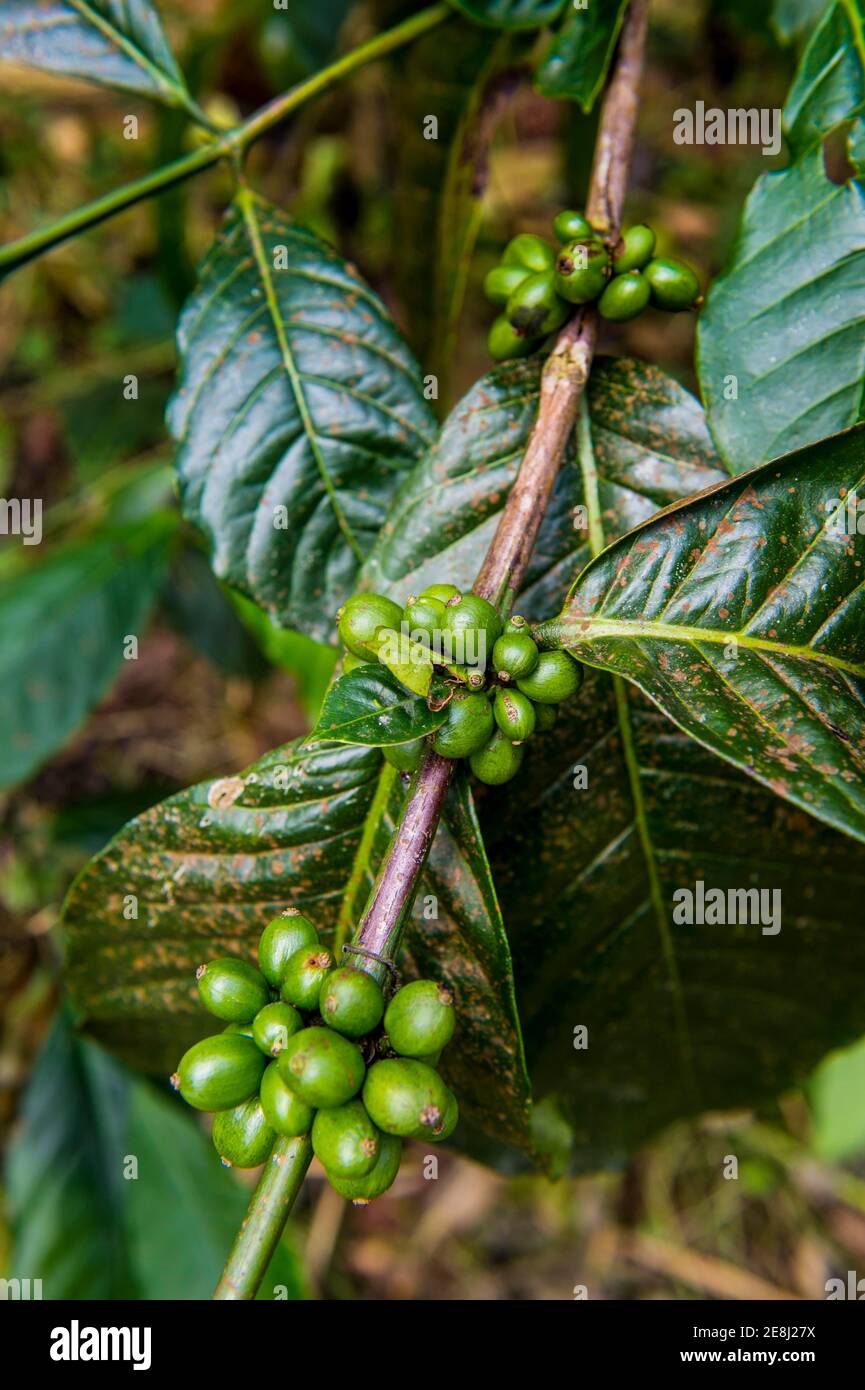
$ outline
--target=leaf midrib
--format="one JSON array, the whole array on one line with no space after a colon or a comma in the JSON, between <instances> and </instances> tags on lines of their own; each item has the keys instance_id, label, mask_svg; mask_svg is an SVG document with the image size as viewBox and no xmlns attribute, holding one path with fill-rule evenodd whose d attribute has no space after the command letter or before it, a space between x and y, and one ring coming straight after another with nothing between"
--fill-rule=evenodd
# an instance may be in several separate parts
<instances>
[{"instance_id":1,"label":"leaf midrib","mask_svg":"<svg viewBox=\"0 0 865 1390\"><path fill-rule=\"evenodd\" d=\"M68 0L69 4L76 10L83 20L98 30L112 45L116 45L132 62L148 75L158 90L170 96L175 103L183 104L186 96L185 88L152 61L126 36L95 10L84 0Z\"/></svg>"}]
</instances>

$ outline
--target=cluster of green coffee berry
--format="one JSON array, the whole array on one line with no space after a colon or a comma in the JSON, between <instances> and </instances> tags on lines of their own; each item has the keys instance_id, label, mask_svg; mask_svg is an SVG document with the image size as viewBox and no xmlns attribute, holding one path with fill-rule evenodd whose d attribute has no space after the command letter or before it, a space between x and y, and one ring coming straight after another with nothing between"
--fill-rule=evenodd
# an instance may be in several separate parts
<instances>
[{"instance_id":1,"label":"cluster of green coffee berry","mask_svg":"<svg viewBox=\"0 0 865 1390\"><path fill-rule=\"evenodd\" d=\"M345 669L377 659L382 633L399 632L403 624L413 634L431 638L430 651L436 653L436 639L442 637L452 644L457 640L480 658L480 664L472 667L441 663L445 675L455 677L447 698L447 720L429 740L432 749L445 758L466 759L478 780L491 785L504 784L517 774L523 758L525 741L537 730L549 729L557 718L554 706L576 694L583 681L583 667L564 651L540 652L523 617L513 616L504 623L493 604L472 593L463 594L452 584L432 584L418 596L410 597L404 609L386 596L371 593L353 596L340 612L338 631L346 650ZM402 771L413 771L419 766L426 740L419 740L383 747L386 759Z\"/></svg>"},{"instance_id":2,"label":"cluster of green coffee berry","mask_svg":"<svg viewBox=\"0 0 865 1390\"><path fill-rule=\"evenodd\" d=\"M562 246L558 253L541 237L527 233L519 234L507 245L500 263L485 276L485 293L494 304L504 306L504 312L492 323L487 344L492 357L498 361L531 354L545 337L562 326L574 306L598 301L598 312L609 321L624 322L637 316L651 303L672 313L694 307L700 296L699 281L690 266L674 258L654 258L656 235L650 227L641 224L628 229L612 252L582 214L567 209L556 216L552 227Z\"/></svg>"},{"instance_id":3,"label":"cluster of green coffee berry","mask_svg":"<svg viewBox=\"0 0 865 1390\"><path fill-rule=\"evenodd\" d=\"M335 1190L362 1205L383 1193L397 1177L403 1137L441 1142L450 1136L458 1120L457 1101L435 1069L440 1053L454 1032L455 1012L451 992L430 980L417 980L396 991L388 1003L375 978L354 966L336 967L313 924L296 909L289 909L266 926L258 946L259 969L238 958L220 958L200 967L196 976L201 999L208 1010L227 1025L222 1032L197 1043L185 1053L171 1082L192 1107L215 1113L211 1137L225 1164L249 1168L265 1162L278 1135L294 1138L311 1132L312 1146Z\"/></svg>"}]
</instances>

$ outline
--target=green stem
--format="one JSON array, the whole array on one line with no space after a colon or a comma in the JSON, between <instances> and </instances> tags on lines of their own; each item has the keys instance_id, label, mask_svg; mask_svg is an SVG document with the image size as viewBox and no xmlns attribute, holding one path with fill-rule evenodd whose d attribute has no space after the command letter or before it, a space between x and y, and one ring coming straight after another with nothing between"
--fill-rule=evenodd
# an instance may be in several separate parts
<instances>
[{"instance_id":1,"label":"green stem","mask_svg":"<svg viewBox=\"0 0 865 1390\"><path fill-rule=\"evenodd\" d=\"M391 52L440 24L453 13L446 4L435 4L370 40L266 105L235 129L226 132L203 147L83 206L45 227L0 247L0 278L73 236L100 223L145 199L165 191L224 158L237 160L254 142L306 102L366 64Z\"/></svg>"},{"instance_id":2,"label":"green stem","mask_svg":"<svg viewBox=\"0 0 865 1390\"><path fill-rule=\"evenodd\" d=\"M287 1218L305 1177L312 1156L311 1139L307 1135L294 1138L278 1138L250 1201L246 1218L238 1233L214 1295L214 1300L237 1301L254 1299L281 1237Z\"/></svg>"}]
</instances>

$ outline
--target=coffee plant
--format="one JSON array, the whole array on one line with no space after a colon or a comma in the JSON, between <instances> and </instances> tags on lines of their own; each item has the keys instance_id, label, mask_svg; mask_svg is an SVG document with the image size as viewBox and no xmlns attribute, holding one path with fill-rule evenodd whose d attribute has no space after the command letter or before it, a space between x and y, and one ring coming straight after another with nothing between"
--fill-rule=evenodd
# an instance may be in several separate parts
<instances>
[{"instance_id":1,"label":"coffee plant","mask_svg":"<svg viewBox=\"0 0 865 1390\"><path fill-rule=\"evenodd\" d=\"M860 0L776 4L778 33L800 43L783 119L786 159L754 184L724 273L707 285L652 226L624 221L650 10L648 0L483 0L326 6L357 40L248 116L197 102L151 0L9 0L0 11L0 57L149 98L194 132L176 158L0 248L3 276L127 209L220 166L227 206L177 323L178 375L168 412L178 508L158 506L51 563L4 600L22 628L40 596L87 595L64 631L65 679L4 699L9 784L32 774L83 721L117 671L110 645L84 662L89 629L101 614L119 642L142 627L182 526L202 539L214 575L269 622L339 656L311 731L232 776L215 775L135 817L81 871L64 904L65 981L80 1026L128 1064L171 1081L189 1106L213 1114L213 1143L227 1165L263 1168L216 1297L254 1298L314 1153L345 1200L365 1205L392 1187L406 1142L448 1145L502 1171L581 1172L615 1165L675 1118L767 1103L865 1028L865 946L850 909L865 890L865 531L858 495L865 483L865 254L863 21ZM408 160L428 111L438 113L427 182L405 198L403 261L394 270L400 321L335 245L255 187L266 137L369 63L391 58L408 70L399 161ZM476 246L492 130L525 83L553 102L570 103L593 134L594 161L545 236L520 229L485 275L492 367L449 409L447 384ZM595 353L599 335L643 314L694 324L700 400L650 361ZM38 667L45 634L3 641L8 673Z\"/></svg>"}]
</instances>

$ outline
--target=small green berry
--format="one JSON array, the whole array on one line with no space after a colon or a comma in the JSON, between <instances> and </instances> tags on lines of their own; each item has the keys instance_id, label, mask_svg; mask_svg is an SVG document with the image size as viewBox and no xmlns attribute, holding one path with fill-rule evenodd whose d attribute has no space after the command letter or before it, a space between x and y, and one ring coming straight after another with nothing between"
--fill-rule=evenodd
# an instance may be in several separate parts
<instances>
[{"instance_id":1,"label":"small green berry","mask_svg":"<svg viewBox=\"0 0 865 1390\"><path fill-rule=\"evenodd\" d=\"M402 744L384 745L381 750L387 762L401 772L415 772L420 765L426 745L425 740L421 738Z\"/></svg>"},{"instance_id":2,"label":"small green berry","mask_svg":"<svg viewBox=\"0 0 865 1390\"><path fill-rule=\"evenodd\" d=\"M649 282L638 269L616 276L608 283L598 302L598 310L601 316L610 322L626 322L638 316L648 305L651 292Z\"/></svg>"},{"instance_id":3,"label":"small green berry","mask_svg":"<svg viewBox=\"0 0 865 1390\"><path fill-rule=\"evenodd\" d=\"M267 1119L258 1098L254 1097L234 1108L217 1113L213 1123L212 1140L215 1148L225 1164L241 1168L257 1167L268 1159L277 1135Z\"/></svg>"},{"instance_id":4,"label":"small green berry","mask_svg":"<svg viewBox=\"0 0 865 1390\"><path fill-rule=\"evenodd\" d=\"M452 637L454 650L453 657L455 661L482 668L486 666L495 643L502 631L502 620L495 607L482 597L469 593L450 600L445 606L444 629Z\"/></svg>"},{"instance_id":5,"label":"small green berry","mask_svg":"<svg viewBox=\"0 0 865 1390\"><path fill-rule=\"evenodd\" d=\"M382 629L399 631L403 611L394 601L382 595L367 593L353 596L340 611L338 625L339 636L346 648L356 656L366 659L378 657L375 642L376 634Z\"/></svg>"},{"instance_id":6,"label":"small green berry","mask_svg":"<svg viewBox=\"0 0 865 1390\"><path fill-rule=\"evenodd\" d=\"M530 276L515 289L507 302L506 316L513 329L526 337L535 338L543 337L556 330L564 323L570 312L569 307L556 293L553 270L551 269Z\"/></svg>"},{"instance_id":7,"label":"small green berry","mask_svg":"<svg viewBox=\"0 0 865 1390\"><path fill-rule=\"evenodd\" d=\"M360 1038L372 1031L382 1019L385 1006L383 992L377 981L363 970L349 966L336 969L327 978L320 995L319 1008L324 1021L338 1032L350 1038Z\"/></svg>"},{"instance_id":8,"label":"small green berry","mask_svg":"<svg viewBox=\"0 0 865 1390\"><path fill-rule=\"evenodd\" d=\"M594 235L594 231L590 224L583 214L577 211L569 210L564 210L555 217L553 224L553 230L556 237L560 242L565 243L577 240L581 241L591 239Z\"/></svg>"},{"instance_id":9,"label":"small green berry","mask_svg":"<svg viewBox=\"0 0 865 1390\"><path fill-rule=\"evenodd\" d=\"M450 1138L459 1120L459 1108L456 1098L452 1092L448 1091L448 1097L447 1106L440 1127L431 1131L428 1137L434 1142L443 1142Z\"/></svg>"},{"instance_id":10,"label":"small green berry","mask_svg":"<svg viewBox=\"0 0 865 1390\"><path fill-rule=\"evenodd\" d=\"M497 362L530 355L537 347L538 339L526 337L520 334L513 328L505 315L501 315L494 320L488 334L487 345L490 356Z\"/></svg>"},{"instance_id":11,"label":"small green berry","mask_svg":"<svg viewBox=\"0 0 865 1390\"><path fill-rule=\"evenodd\" d=\"M497 728L488 743L470 758L469 763L472 773L482 782L488 785L501 785L511 780L518 772L524 756L524 748L522 744L517 744Z\"/></svg>"},{"instance_id":12,"label":"small green berry","mask_svg":"<svg viewBox=\"0 0 865 1390\"><path fill-rule=\"evenodd\" d=\"M281 998L286 1002L304 1010L313 1010L319 1008L319 996L324 979L333 967L333 959L329 951L320 947L303 947L289 958L284 970L281 987Z\"/></svg>"},{"instance_id":13,"label":"small green berry","mask_svg":"<svg viewBox=\"0 0 865 1390\"><path fill-rule=\"evenodd\" d=\"M654 230L643 224L638 224L628 229L621 238L621 249L613 255L613 270L615 274L622 274L634 270L641 270L648 264L654 252L656 240Z\"/></svg>"},{"instance_id":14,"label":"small green berry","mask_svg":"<svg viewBox=\"0 0 865 1390\"><path fill-rule=\"evenodd\" d=\"M425 1137L433 1130L441 1127L447 1110L448 1090L438 1073L421 1061L402 1057L375 1062L368 1072L363 1089L363 1102L374 1123L386 1133L406 1137Z\"/></svg>"},{"instance_id":15,"label":"small green berry","mask_svg":"<svg viewBox=\"0 0 865 1390\"><path fill-rule=\"evenodd\" d=\"M232 1109L249 1099L258 1089L266 1063L254 1040L242 1034L223 1033L202 1040L191 1047L181 1059L177 1072L170 1080L190 1106L203 1111L216 1111Z\"/></svg>"},{"instance_id":16,"label":"small green berry","mask_svg":"<svg viewBox=\"0 0 865 1390\"><path fill-rule=\"evenodd\" d=\"M296 1137L310 1132L316 1111L302 1100L290 1086L283 1080L276 1063L272 1062L267 1067L262 1078L260 1090L260 1103L269 1123L276 1133L285 1137Z\"/></svg>"},{"instance_id":17,"label":"small green berry","mask_svg":"<svg viewBox=\"0 0 865 1390\"><path fill-rule=\"evenodd\" d=\"M536 727L536 713L531 700L519 690L504 688L496 691L493 702L494 717L499 729L510 741L518 743L530 737Z\"/></svg>"},{"instance_id":18,"label":"small green berry","mask_svg":"<svg viewBox=\"0 0 865 1390\"><path fill-rule=\"evenodd\" d=\"M444 622L445 603L441 600L428 595L420 597L410 597L403 612L403 619L409 625L410 635L417 631L430 636L441 630Z\"/></svg>"},{"instance_id":19,"label":"small green berry","mask_svg":"<svg viewBox=\"0 0 865 1390\"><path fill-rule=\"evenodd\" d=\"M692 307L700 293L700 286L696 274L687 264L672 258L660 258L649 261L644 273L650 285L652 302L659 308L672 312L684 311Z\"/></svg>"},{"instance_id":20,"label":"small green berry","mask_svg":"<svg viewBox=\"0 0 865 1390\"><path fill-rule=\"evenodd\" d=\"M557 704L571 697L580 689L583 679L583 667L564 651L541 652L537 667L531 674L517 682L519 690L536 703L547 704Z\"/></svg>"},{"instance_id":21,"label":"small green berry","mask_svg":"<svg viewBox=\"0 0 865 1390\"><path fill-rule=\"evenodd\" d=\"M539 703L534 704L536 719L536 732L542 732L551 729L555 724L557 720L557 706Z\"/></svg>"},{"instance_id":22,"label":"small green berry","mask_svg":"<svg viewBox=\"0 0 865 1390\"><path fill-rule=\"evenodd\" d=\"M281 1002L266 1004L258 1013L253 1022L253 1037L260 1050L268 1057L273 1057L284 1048L289 1038L303 1027L303 1021L299 1013L291 1005Z\"/></svg>"},{"instance_id":23,"label":"small green berry","mask_svg":"<svg viewBox=\"0 0 865 1390\"><path fill-rule=\"evenodd\" d=\"M437 732L432 742L432 749L441 756L454 759L468 757L488 740L494 726L493 713L487 696L482 693L471 693L464 695L455 695L448 708L448 720Z\"/></svg>"},{"instance_id":24,"label":"small green berry","mask_svg":"<svg viewBox=\"0 0 865 1390\"><path fill-rule=\"evenodd\" d=\"M493 304L504 305L517 287L534 272L522 265L498 265L489 271L484 280L484 290L487 297Z\"/></svg>"},{"instance_id":25,"label":"small green berry","mask_svg":"<svg viewBox=\"0 0 865 1390\"><path fill-rule=\"evenodd\" d=\"M227 1022L248 1022L270 998L267 981L258 970L247 962L233 957L218 959L201 966L196 973L200 997L206 1008L217 1017Z\"/></svg>"},{"instance_id":26,"label":"small green berry","mask_svg":"<svg viewBox=\"0 0 865 1390\"><path fill-rule=\"evenodd\" d=\"M508 266L515 265L523 267L534 273L552 269L555 262L555 254L551 246L541 237L528 233L521 233L514 237L508 244L502 256L502 264Z\"/></svg>"},{"instance_id":27,"label":"small green berry","mask_svg":"<svg viewBox=\"0 0 865 1390\"><path fill-rule=\"evenodd\" d=\"M327 1173L328 1178L335 1190L342 1196L356 1205L365 1205L383 1194L393 1183L398 1173L401 1159L402 1141L398 1138L383 1133L380 1140L378 1160L371 1172L359 1178L343 1178L336 1174Z\"/></svg>"},{"instance_id":28,"label":"small green berry","mask_svg":"<svg viewBox=\"0 0 865 1390\"><path fill-rule=\"evenodd\" d=\"M268 983L274 988L279 988L285 966L290 956L304 946L312 947L319 943L319 935L314 925L296 909L290 908L278 917L270 921L261 936L258 949L259 966Z\"/></svg>"},{"instance_id":29,"label":"small green berry","mask_svg":"<svg viewBox=\"0 0 865 1390\"><path fill-rule=\"evenodd\" d=\"M371 1119L361 1101L356 1099L343 1105L317 1111L312 1129L312 1143L315 1154L330 1176L345 1178L361 1178L372 1171L378 1159L382 1135Z\"/></svg>"},{"instance_id":30,"label":"small green berry","mask_svg":"<svg viewBox=\"0 0 865 1390\"><path fill-rule=\"evenodd\" d=\"M447 583L440 583L431 585L424 589L419 597L422 599L427 598L434 598L446 604L452 599L460 596L461 592L457 586Z\"/></svg>"},{"instance_id":31,"label":"small green berry","mask_svg":"<svg viewBox=\"0 0 865 1390\"><path fill-rule=\"evenodd\" d=\"M531 673L537 665L540 653L534 641L525 631L519 632L505 632L494 644L492 655L493 666L499 676L507 680L515 680Z\"/></svg>"},{"instance_id":32,"label":"small green berry","mask_svg":"<svg viewBox=\"0 0 865 1390\"><path fill-rule=\"evenodd\" d=\"M455 1013L453 995L449 989L431 980L418 980L404 986L395 993L386 1010L384 1026L391 1045L401 1055L419 1060L441 1051L451 1039L455 1026Z\"/></svg>"},{"instance_id":33,"label":"small green berry","mask_svg":"<svg viewBox=\"0 0 865 1390\"><path fill-rule=\"evenodd\" d=\"M605 286L610 270L610 258L605 246L598 238L569 242L561 251L556 264L555 283L556 292L571 304L585 304L597 298Z\"/></svg>"},{"instance_id":34,"label":"small green berry","mask_svg":"<svg viewBox=\"0 0 865 1390\"><path fill-rule=\"evenodd\" d=\"M277 1058L278 1073L303 1101L317 1109L344 1104L357 1093L364 1080L365 1066L362 1054L356 1045L331 1029L324 1027L309 1027L294 1035Z\"/></svg>"},{"instance_id":35,"label":"small green berry","mask_svg":"<svg viewBox=\"0 0 865 1390\"><path fill-rule=\"evenodd\" d=\"M531 635L530 625L525 617L518 614L512 614L505 623L503 630L504 634L516 634Z\"/></svg>"}]
</instances>

